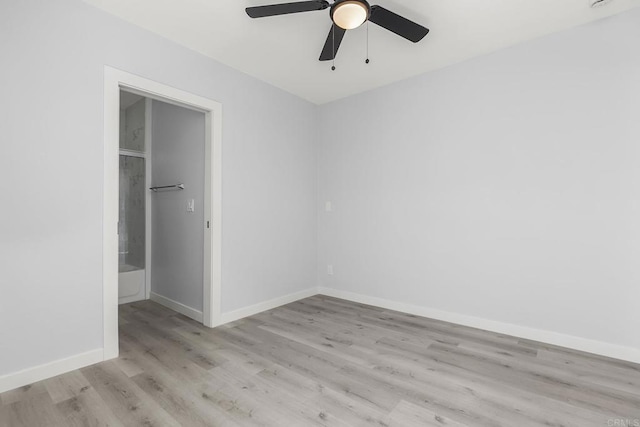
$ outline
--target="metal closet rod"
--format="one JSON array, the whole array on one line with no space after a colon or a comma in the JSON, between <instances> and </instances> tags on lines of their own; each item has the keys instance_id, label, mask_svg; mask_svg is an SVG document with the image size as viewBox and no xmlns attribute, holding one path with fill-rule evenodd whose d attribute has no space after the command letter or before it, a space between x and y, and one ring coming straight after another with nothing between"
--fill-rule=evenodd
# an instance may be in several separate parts
<instances>
[{"instance_id":1,"label":"metal closet rod","mask_svg":"<svg viewBox=\"0 0 640 427\"><path fill-rule=\"evenodd\" d=\"M174 185L160 186L150 187L149 189L155 192L159 191L157 190L170 189L182 190L185 188L184 184L176 184Z\"/></svg>"}]
</instances>

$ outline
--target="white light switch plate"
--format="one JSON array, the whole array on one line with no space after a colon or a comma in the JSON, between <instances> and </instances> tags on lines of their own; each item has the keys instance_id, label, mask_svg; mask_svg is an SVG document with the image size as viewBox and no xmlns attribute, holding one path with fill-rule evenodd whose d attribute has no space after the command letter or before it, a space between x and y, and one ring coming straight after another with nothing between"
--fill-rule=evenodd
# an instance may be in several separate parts
<instances>
[{"instance_id":1,"label":"white light switch plate","mask_svg":"<svg viewBox=\"0 0 640 427\"><path fill-rule=\"evenodd\" d=\"M187 212L194 212L195 210L195 203L194 199L189 199L187 202Z\"/></svg>"}]
</instances>

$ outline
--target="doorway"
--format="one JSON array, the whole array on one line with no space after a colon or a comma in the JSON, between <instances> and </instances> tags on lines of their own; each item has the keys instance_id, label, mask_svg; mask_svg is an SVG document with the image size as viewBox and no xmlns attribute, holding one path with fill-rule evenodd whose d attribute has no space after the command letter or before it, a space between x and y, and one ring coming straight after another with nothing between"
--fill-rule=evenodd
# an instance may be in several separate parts
<instances>
[{"instance_id":1,"label":"doorway","mask_svg":"<svg viewBox=\"0 0 640 427\"><path fill-rule=\"evenodd\" d=\"M104 360L118 356L118 303L151 298L179 312L185 308L171 305L175 300L158 293L155 297L150 283L154 273L151 250L153 237L152 227L162 226L165 231L171 224L154 224L150 218L153 205L152 198L160 193L166 202L187 187L184 183L174 182L167 183L153 182L152 168L153 139L150 140L154 102L170 109L176 107L198 113L204 120L204 156L201 207L200 226L200 249L194 252L202 261L200 265L202 286L200 319L205 326L213 327L220 324L221 252L221 105L217 102L106 66L105 71L104 145L105 149L104 190L103 250ZM122 109L126 97L134 105L141 102L149 120L145 120L145 142L141 143L139 131L137 146L123 147L121 143L121 129ZM196 212L195 196L188 196L179 206L188 214ZM134 273L126 282L120 283L120 275ZM119 221L122 211L128 212L129 218ZM126 292L120 297L123 284ZM137 126L142 123L138 117ZM190 317L198 317L193 312Z\"/></svg>"}]
</instances>

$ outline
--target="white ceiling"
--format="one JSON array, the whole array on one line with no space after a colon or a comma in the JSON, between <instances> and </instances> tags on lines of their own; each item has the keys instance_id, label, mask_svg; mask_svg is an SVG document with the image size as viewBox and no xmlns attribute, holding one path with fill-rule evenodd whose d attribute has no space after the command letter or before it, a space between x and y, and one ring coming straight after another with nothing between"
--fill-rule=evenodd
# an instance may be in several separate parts
<instances>
[{"instance_id":1,"label":"white ceiling","mask_svg":"<svg viewBox=\"0 0 640 427\"><path fill-rule=\"evenodd\" d=\"M414 44L373 24L369 28L369 48L371 64L365 65L366 26L347 32L336 58L336 71L330 71L331 63L317 61L331 25L328 10L256 19L249 18L244 11L244 7L294 1L264 0L83 0L106 11L230 66L317 104L321 104L390 83L528 40L640 6L640 0L614 0L605 6L590 9L590 0L373 0L371 4L378 4L427 27L432 31L420 42Z\"/></svg>"}]
</instances>

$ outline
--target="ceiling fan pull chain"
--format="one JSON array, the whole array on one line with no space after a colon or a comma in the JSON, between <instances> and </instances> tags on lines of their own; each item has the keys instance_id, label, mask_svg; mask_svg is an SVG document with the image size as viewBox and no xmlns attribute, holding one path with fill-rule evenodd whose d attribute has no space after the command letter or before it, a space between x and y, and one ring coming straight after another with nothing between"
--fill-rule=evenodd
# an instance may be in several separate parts
<instances>
[{"instance_id":1,"label":"ceiling fan pull chain","mask_svg":"<svg viewBox=\"0 0 640 427\"><path fill-rule=\"evenodd\" d=\"M366 58L365 63L368 64L369 64L370 60L369 62L369 22L367 19L366 28Z\"/></svg>"},{"instance_id":2,"label":"ceiling fan pull chain","mask_svg":"<svg viewBox=\"0 0 640 427\"><path fill-rule=\"evenodd\" d=\"M333 24L332 27L332 53L333 51L332 58L332 65L331 70L334 71L335 71L336 67L335 66L335 57L336 53L335 48L335 24Z\"/></svg>"}]
</instances>

